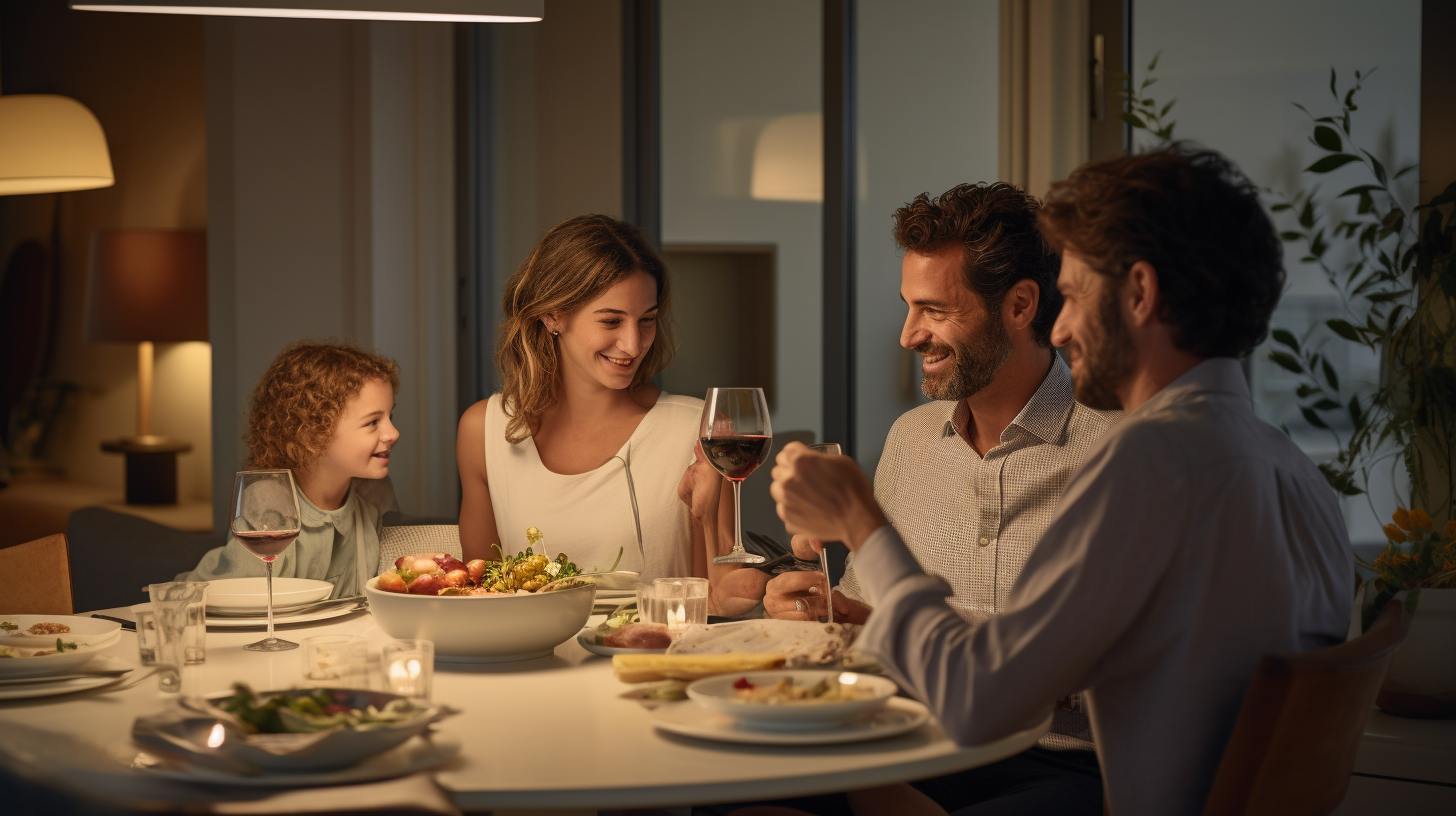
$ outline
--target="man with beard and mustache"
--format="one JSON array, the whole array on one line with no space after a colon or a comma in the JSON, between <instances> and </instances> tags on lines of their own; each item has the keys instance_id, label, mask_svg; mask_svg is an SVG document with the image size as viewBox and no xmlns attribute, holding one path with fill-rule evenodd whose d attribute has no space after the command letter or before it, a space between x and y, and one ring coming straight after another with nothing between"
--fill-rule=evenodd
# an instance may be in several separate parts
<instances>
[{"instance_id":1,"label":"man with beard and mustache","mask_svg":"<svg viewBox=\"0 0 1456 816\"><path fill-rule=\"evenodd\" d=\"M891 428L875 473L874 494L922 569L946 579L953 591L950 605L969 622L979 623L1002 611L1018 575L1052 518L1061 491L1101 435L1121 414L1090 409L1074 401L1071 372L1051 347L1049 336L1062 299L1054 287L1057 258L1036 229L1037 201L1011 184L961 184L933 199L924 193L894 213L894 240L903 251L901 297L909 309L899 343L923 357L923 393L934 401L904 413ZM1101 814L1102 794L1089 725L1079 697L1060 705L1053 727L1036 748L1010 760L965 774L917 783L918 788L951 810L981 803L990 812ZM768 583L762 602L769 617L805 620L825 615L824 578L817 572L785 572ZM862 623L871 617L857 563L852 555L844 579L831 595L836 621ZM813 556L806 539L795 537L796 554Z\"/></svg>"},{"instance_id":2,"label":"man with beard and mustache","mask_svg":"<svg viewBox=\"0 0 1456 816\"><path fill-rule=\"evenodd\" d=\"M1066 693L1085 689L1108 801L1116 814L1200 814L1254 669L1264 654L1310 651L1344 641L1353 589L1350 546L1335 495L1313 463L1280 431L1256 418L1239 360L1263 340L1284 282L1282 247L1253 186L1229 161L1215 152L1175 145L1159 151L1089 163L1052 188L1039 218L1042 231L1063 256L1058 286L1065 299L1051 338L1068 353L1077 399L1089 405L1125 409L1126 418L1105 434L1066 488L1050 526L1029 558L1001 613L979 625L967 622L945 600L951 588L921 569L853 462L790 445L778 455L771 491L790 532L848 544L874 609L858 642L907 690L930 706L948 732L962 744L985 743L1038 724Z\"/></svg>"}]
</instances>

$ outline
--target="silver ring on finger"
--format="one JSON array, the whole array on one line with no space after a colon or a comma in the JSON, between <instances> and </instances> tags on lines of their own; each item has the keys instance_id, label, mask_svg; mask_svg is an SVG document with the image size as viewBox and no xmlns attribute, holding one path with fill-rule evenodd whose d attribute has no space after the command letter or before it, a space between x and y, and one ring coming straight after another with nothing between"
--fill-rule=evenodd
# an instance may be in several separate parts
<instances>
[{"instance_id":1,"label":"silver ring on finger","mask_svg":"<svg viewBox=\"0 0 1456 816\"><path fill-rule=\"evenodd\" d=\"M801 612L807 612L807 607L803 599L799 598L795 598L794 604L796 611Z\"/></svg>"}]
</instances>

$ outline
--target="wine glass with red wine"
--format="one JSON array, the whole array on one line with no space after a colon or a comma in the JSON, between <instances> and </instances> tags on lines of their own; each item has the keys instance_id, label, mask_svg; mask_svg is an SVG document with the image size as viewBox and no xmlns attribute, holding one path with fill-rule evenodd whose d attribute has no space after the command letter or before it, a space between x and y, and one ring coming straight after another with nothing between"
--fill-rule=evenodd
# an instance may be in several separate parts
<instances>
[{"instance_id":1,"label":"wine glass with red wine","mask_svg":"<svg viewBox=\"0 0 1456 816\"><path fill-rule=\"evenodd\" d=\"M741 484L767 457L772 446L772 432L766 400L761 388L710 388L706 394L700 429L700 444L708 462L732 483L734 491L735 539L732 553L714 558L714 563L763 563L765 557L747 552L743 546L741 515Z\"/></svg>"},{"instance_id":2,"label":"wine glass with red wine","mask_svg":"<svg viewBox=\"0 0 1456 816\"><path fill-rule=\"evenodd\" d=\"M301 534L300 513L294 481L290 469L242 471L236 474L233 492L231 530L233 535L242 546L264 562L267 588L267 638L245 646L245 650L271 652L297 649L299 644L275 637L272 588L273 562Z\"/></svg>"}]
</instances>

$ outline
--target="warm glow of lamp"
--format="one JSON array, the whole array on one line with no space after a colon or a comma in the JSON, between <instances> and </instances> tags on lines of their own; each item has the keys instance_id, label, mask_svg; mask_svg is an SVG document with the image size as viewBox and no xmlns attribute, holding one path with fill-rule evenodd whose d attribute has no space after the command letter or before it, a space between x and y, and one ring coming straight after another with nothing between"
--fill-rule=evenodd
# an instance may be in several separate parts
<instances>
[{"instance_id":1,"label":"warm glow of lamp","mask_svg":"<svg viewBox=\"0 0 1456 816\"><path fill-rule=\"evenodd\" d=\"M0 195L59 192L107 187L115 183L104 132L98 120L84 105L68 97L44 94L0 95Z\"/></svg>"},{"instance_id":2,"label":"warm glow of lamp","mask_svg":"<svg viewBox=\"0 0 1456 816\"><path fill-rule=\"evenodd\" d=\"M817 112L781 116L771 120L758 137L754 147L750 194L752 199L813 202L823 202L823 158L822 115Z\"/></svg>"},{"instance_id":3,"label":"warm glow of lamp","mask_svg":"<svg viewBox=\"0 0 1456 816\"><path fill-rule=\"evenodd\" d=\"M138 344L138 400L136 437L103 442L102 449L127 455L127 502L135 504L168 504L176 502L176 454L190 449L190 443L169 440L151 433L154 343L207 340L206 238L204 232L173 230L116 230L93 234L86 309L86 340L93 342L134 342Z\"/></svg>"},{"instance_id":4,"label":"warm glow of lamp","mask_svg":"<svg viewBox=\"0 0 1456 816\"><path fill-rule=\"evenodd\" d=\"M69 4L75 10L226 16L401 21L495 23L536 22L544 18L544 0L78 0Z\"/></svg>"}]
</instances>

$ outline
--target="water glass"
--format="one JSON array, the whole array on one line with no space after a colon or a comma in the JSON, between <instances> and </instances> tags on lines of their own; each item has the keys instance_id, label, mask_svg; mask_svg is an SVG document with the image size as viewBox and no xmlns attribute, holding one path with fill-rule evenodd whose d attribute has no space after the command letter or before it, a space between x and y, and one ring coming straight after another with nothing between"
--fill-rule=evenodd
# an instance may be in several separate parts
<instances>
[{"instance_id":1,"label":"water glass","mask_svg":"<svg viewBox=\"0 0 1456 816\"><path fill-rule=\"evenodd\" d=\"M416 699L427 700L431 699L434 661L434 645L432 641L419 639L392 640L383 647L381 663L386 691Z\"/></svg>"},{"instance_id":2,"label":"water glass","mask_svg":"<svg viewBox=\"0 0 1456 816\"><path fill-rule=\"evenodd\" d=\"M158 642L158 636L155 617L150 604L138 604L130 608L136 628L140 664L144 666L152 666L156 665Z\"/></svg>"},{"instance_id":3,"label":"water glass","mask_svg":"<svg viewBox=\"0 0 1456 816\"><path fill-rule=\"evenodd\" d=\"M181 669L187 662L187 629L189 621L197 618L199 608L205 609L206 584L202 582L171 582L150 585L151 606L157 637L155 664L158 668L160 688L164 692L175 693L181 691ZM200 656L205 659L205 650Z\"/></svg>"},{"instance_id":4,"label":"water glass","mask_svg":"<svg viewBox=\"0 0 1456 816\"><path fill-rule=\"evenodd\" d=\"M709 580L705 578L660 578L653 581L654 597L661 605L663 621L671 631L677 631L690 624L706 624L707 620Z\"/></svg>"},{"instance_id":5,"label":"water glass","mask_svg":"<svg viewBox=\"0 0 1456 816\"><path fill-rule=\"evenodd\" d=\"M366 688L368 678L367 649L367 638L362 636L340 635L325 635L306 638L302 645L302 675L305 682L322 686L341 688Z\"/></svg>"}]
</instances>

